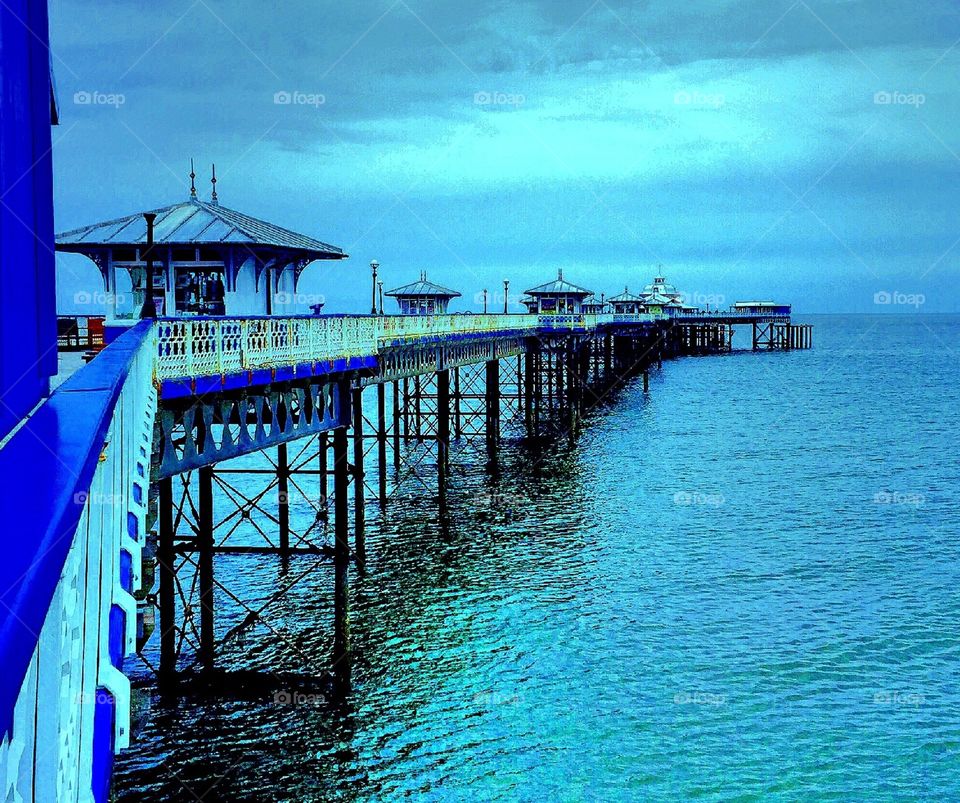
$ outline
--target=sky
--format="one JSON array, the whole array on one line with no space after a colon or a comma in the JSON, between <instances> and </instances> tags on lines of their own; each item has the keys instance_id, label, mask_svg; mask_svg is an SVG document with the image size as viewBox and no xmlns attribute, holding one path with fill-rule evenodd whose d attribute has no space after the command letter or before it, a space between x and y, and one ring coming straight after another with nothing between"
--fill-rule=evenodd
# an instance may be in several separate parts
<instances>
[{"instance_id":1,"label":"sky","mask_svg":"<svg viewBox=\"0 0 960 803\"><path fill-rule=\"evenodd\" d=\"M478 311L483 288L502 306L502 281L509 279L511 310L523 290L554 278L557 273L600 294L640 289L661 271L694 302L718 304L760 298L792 303L796 312L960 312L960 133L959 127L960 4L943 0L692 0L682 3L649 0L474 0L364 0L337 2L50 0L51 42L61 113L54 135L55 209L58 231L173 203L188 196L190 157L196 159L200 193L209 197L209 164L216 162L220 203L342 247L350 260L314 263L301 278L301 293L325 296L328 311L365 311L369 306L370 260L376 258L387 289L415 280L420 273L463 294L450 309ZM58 302L68 313L78 289L103 289L93 264L76 254L58 256Z\"/></svg>"}]
</instances>

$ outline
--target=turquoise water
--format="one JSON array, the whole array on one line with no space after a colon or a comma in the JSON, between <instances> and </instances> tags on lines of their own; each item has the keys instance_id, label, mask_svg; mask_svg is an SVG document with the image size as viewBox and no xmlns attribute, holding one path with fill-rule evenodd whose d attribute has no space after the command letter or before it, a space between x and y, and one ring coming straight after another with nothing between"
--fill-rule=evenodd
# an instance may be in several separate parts
<instances>
[{"instance_id":1,"label":"turquoise water","mask_svg":"<svg viewBox=\"0 0 960 803\"><path fill-rule=\"evenodd\" d=\"M653 374L649 396L637 384L592 415L577 446L535 455L510 445L499 483L486 477L478 455L464 454L455 463L449 524L441 528L431 496L413 489L381 522L371 506L368 572L353 583L354 689L339 705L306 694L295 700L189 697L171 703L151 694L135 745L119 759L115 790L118 800L688 800L960 800L960 456L960 319L954 316L815 317L815 350L682 359ZM311 571L273 614L284 644L259 629L223 659L232 665L321 671L329 647L332 574L325 568ZM276 590L276 564L247 557L217 562L218 577L231 577L252 600Z\"/></svg>"}]
</instances>

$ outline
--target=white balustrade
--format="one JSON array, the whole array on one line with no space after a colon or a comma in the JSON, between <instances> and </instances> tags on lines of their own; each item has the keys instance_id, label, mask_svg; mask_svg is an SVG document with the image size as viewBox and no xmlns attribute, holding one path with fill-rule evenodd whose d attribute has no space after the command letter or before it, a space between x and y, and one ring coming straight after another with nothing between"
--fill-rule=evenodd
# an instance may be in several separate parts
<instances>
[{"instance_id":1,"label":"white balustrade","mask_svg":"<svg viewBox=\"0 0 960 803\"><path fill-rule=\"evenodd\" d=\"M163 379L219 375L244 370L271 368L354 357L375 356L381 349L394 343L447 335L462 335L536 330L540 323L537 316L526 314L501 315L363 316L343 316L164 319L158 322L156 379ZM572 316L582 321L583 316Z\"/></svg>"},{"instance_id":2,"label":"white balustrade","mask_svg":"<svg viewBox=\"0 0 960 803\"><path fill-rule=\"evenodd\" d=\"M130 683L111 661L111 621L116 608L124 613L124 628L114 634L113 650L120 646L128 658L135 650L137 620L136 603L132 593L141 587L141 551L145 541L153 430L158 398L153 379L155 348L152 332L148 331L128 370L117 373L121 388L112 410L94 409L103 391L68 382L55 392L59 404L75 405L76 414L110 415L105 443L92 445L99 457L89 486L73 489L73 503L80 507L77 531L60 536L71 540L59 579L37 639L36 647L14 707L11 737L0 742L0 773L4 780L4 800L69 801L92 800L91 784L95 763L104 764L104 751L123 749L129 742L130 716ZM98 731L99 743L94 743L96 712L102 705L113 712L113 733ZM87 366L71 378L79 380ZM209 343L201 331L199 343Z\"/></svg>"}]
</instances>

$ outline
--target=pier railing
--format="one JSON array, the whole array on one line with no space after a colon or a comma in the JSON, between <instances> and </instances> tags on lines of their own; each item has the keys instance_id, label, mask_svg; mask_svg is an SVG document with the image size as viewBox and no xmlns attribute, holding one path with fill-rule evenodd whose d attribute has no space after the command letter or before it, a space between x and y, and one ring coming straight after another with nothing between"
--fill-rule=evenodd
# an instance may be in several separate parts
<instances>
[{"instance_id":1,"label":"pier railing","mask_svg":"<svg viewBox=\"0 0 960 803\"><path fill-rule=\"evenodd\" d=\"M130 330L64 383L31 415L0 450L3 507L15 532L9 533L0 567L0 592L6 615L0 618L0 662L4 675L0 690L0 768L4 773L6 794L17 800L106 800L113 753L127 745L129 735L130 684L120 670L123 658L135 646L136 612L133 593L140 585L141 549L145 538L153 428L157 399L152 380L154 357L152 325L144 322Z\"/></svg>"},{"instance_id":2,"label":"pier railing","mask_svg":"<svg viewBox=\"0 0 960 803\"><path fill-rule=\"evenodd\" d=\"M485 334L590 331L603 324L652 322L658 318L652 315L578 314L560 315L506 314L452 314L428 316L375 316L357 315L231 318L227 317L171 318L158 320L156 375L158 379L221 375L245 370L272 368L359 356L374 356L382 349L411 342Z\"/></svg>"},{"instance_id":3,"label":"pier railing","mask_svg":"<svg viewBox=\"0 0 960 803\"><path fill-rule=\"evenodd\" d=\"M277 367L358 356L374 356L383 348L411 341L502 332L536 332L539 318L529 314L483 315L460 314L431 316L320 316L220 318L171 318L158 321L156 374L158 379L217 375L252 369Z\"/></svg>"},{"instance_id":4,"label":"pier railing","mask_svg":"<svg viewBox=\"0 0 960 803\"><path fill-rule=\"evenodd\" d=\"M358 357L374 357L382 349L409 343L488 334L561 333L590 332L602 326L647 324L655 321L749 323L790 317L765 313L717 312L679 316L640 314L460 314L421 316L326 315L322 316L165 318L157 322L156 378L160 380L222 375L248 370L280 367Z\"/></svg>"}]
</instances>

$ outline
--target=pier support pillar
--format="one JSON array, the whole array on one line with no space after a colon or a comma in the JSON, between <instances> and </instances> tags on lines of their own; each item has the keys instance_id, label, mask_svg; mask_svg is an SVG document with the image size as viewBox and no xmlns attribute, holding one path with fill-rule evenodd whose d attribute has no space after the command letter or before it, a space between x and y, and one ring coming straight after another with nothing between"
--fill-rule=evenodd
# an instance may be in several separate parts
<instances>
[{"instance_id":1,"label":"pier support pillar","mask_svg":"<svg viewBox=\"0 0 960 803\"><path fill-rule=\"evenodd\" d=\"M460 383L460 368L456 366L453 370L453 415L454 435L457 439L461 439L462 433L461 399L462 397Z\"/></svg>"},{"instance_id":2,"label":"pier support pillar","mask_svg":"<svg viewBox=\"0 0 960 803\"><path fill-rule=\"evenodd\" d=\"M423 392L421 375L418 374L414 376L414 426L417 442L422 442L424 434L422 404Z\"/></svg>"},{"instance_id":3,"label":"pier support pillar","mask_svg":"<svg viewBox=\"0 0 960 803\"><path fill-rule=\"evenodd\" d=\"M485 367L485 415L486 443L488 459L491 464L496 464L500 433L500 394L499 359L487 360Z\"/></svg>"},{"instance_id":4,"label":"pier support pillar","mask_svg":"<svg viewBox=\"0 0 960 803\"><path fill-rule=\"evenodd\" d=\"M400 384L398 380L394 380L392 388L392 432L393 464L395 470L399 470L401 464L400 447L401 414L400 401Z\"/></svg>"},{"instance_id":5,"label":"pier support pillar","mask_svg":"<svg viewBox=\"0 0 960 803\"><path fill-rule=\"evenodd\" d=\"M350 679L349 577L350 548L349 543L349 504L348 499L349 473L347 431L343 426L333 432L334 490L334 534L335 538L334 555L335 582L334 595L334 644L333 665L334 675L341 689L349 689Z\"/></svg>"},{"instance_id":6,"label":"pier support pillar","mask_svg":"<svg viewBox=\"0 0 960 803\"><path fill-rule=\"evenodd\" d=\"M436 373L437 400L437 452L438 488L441 499L445 498L449 465L450 427L450 370L441 370Z\"/></svg>"},{"instance_id":7,"label":"pier support pillar","mask_svg":"<svg viewBox=\"0 0 960 803\"><path fill-rule=\"evenodd\" d=\"M323 432L318 435L318 475L319 497L318 511L317 515L318 519L326 521L329 517L328 506L328 456L329 442L327 433Z\"/></svg>"},{"instance_id":8,"label":"pier support pillar","mask_svg":"<svg viewBox=\"0 0 960 803\"><path fill-rule=\"evenodd\" d=\"M197 537L198 557L198 574L200 613L200 646L199 657L203 669L208 670L213 668L215 640L214 629L214 573L213 550L214 546L213 495L213 466L203 466L198 471L198 533Z\"/></svg>"},{"instance_id":9,"label":"pier support pillar","mask_svg":"<svg viewBox=\"0 0 960 803\"><path fill-rule=\"evenodd\" d=\"M285 557L289 555L289 535L290 531L289 524L289 475L290 475L287 443L277 446L278 513L279 547L281 556Z\"/></svg>"},{"instance_id":10,"label":"pier support pillar","mask_svg":"<svg viewBox=\"0 0 960 803\"><path fill-rule=\"evenodd\" d=\"M358 566L362 568L365 563L365 505L363 429L362 388L352 388L353 453L354 459L352 468L354 491L354 532L355 552Z\"/></svg>"},{"instance_id":11,"label":"pier support pillar","mask_svg":"<svg viewBox=\"0 0 960 803\"><path fill-rule=\"evenodd\" d=\"M378 457L379 503L382 510L386 508L387 502L387 441L385 387L384 383L378 383L377 388L377 435Z\"/></svg>"},{"instance_id":12,"label":"pier support pillar","mask_svg":"<svg viewBox=\"0 0 960 803\"><path fill-rule=\"evenodd\" d=\"M157 557L159 580L158 601L160 624L160 657L159 670L161 675L168 675L176 670L176 654L175 593L176 573L174 547L174 519L172 478L168 477L159 481L159 529L157 551Z\"/></svg>"},{"instance_id":13,"label":"pier support pillar","mask_svg":"<svg viewBox=\"0 0 960 803\"><path fill-rule=\"evenodd\" d=\"M566 391L567 404L566 411L568 418L568 438L572 445L575 441L579 431L582 408L582 390L583 378L581 372L580 345L576 338L570 338L569 342L565 345Z\"/></svg>"},{"instance_id":14,"label":"pier support pillar","mask_svg":"<svg viewBox=\"0 0 960 803\"><path fill-rule=\"evenodd\" d=\"M533 438L535 433L534 422L534 408L535 404L534 393L534 375L536 355L532 339L527 344L527 348L523 356L524 366L521 395L525 398L524 417L526 434L528 438Z\"/></svg>"}]
</instances>

